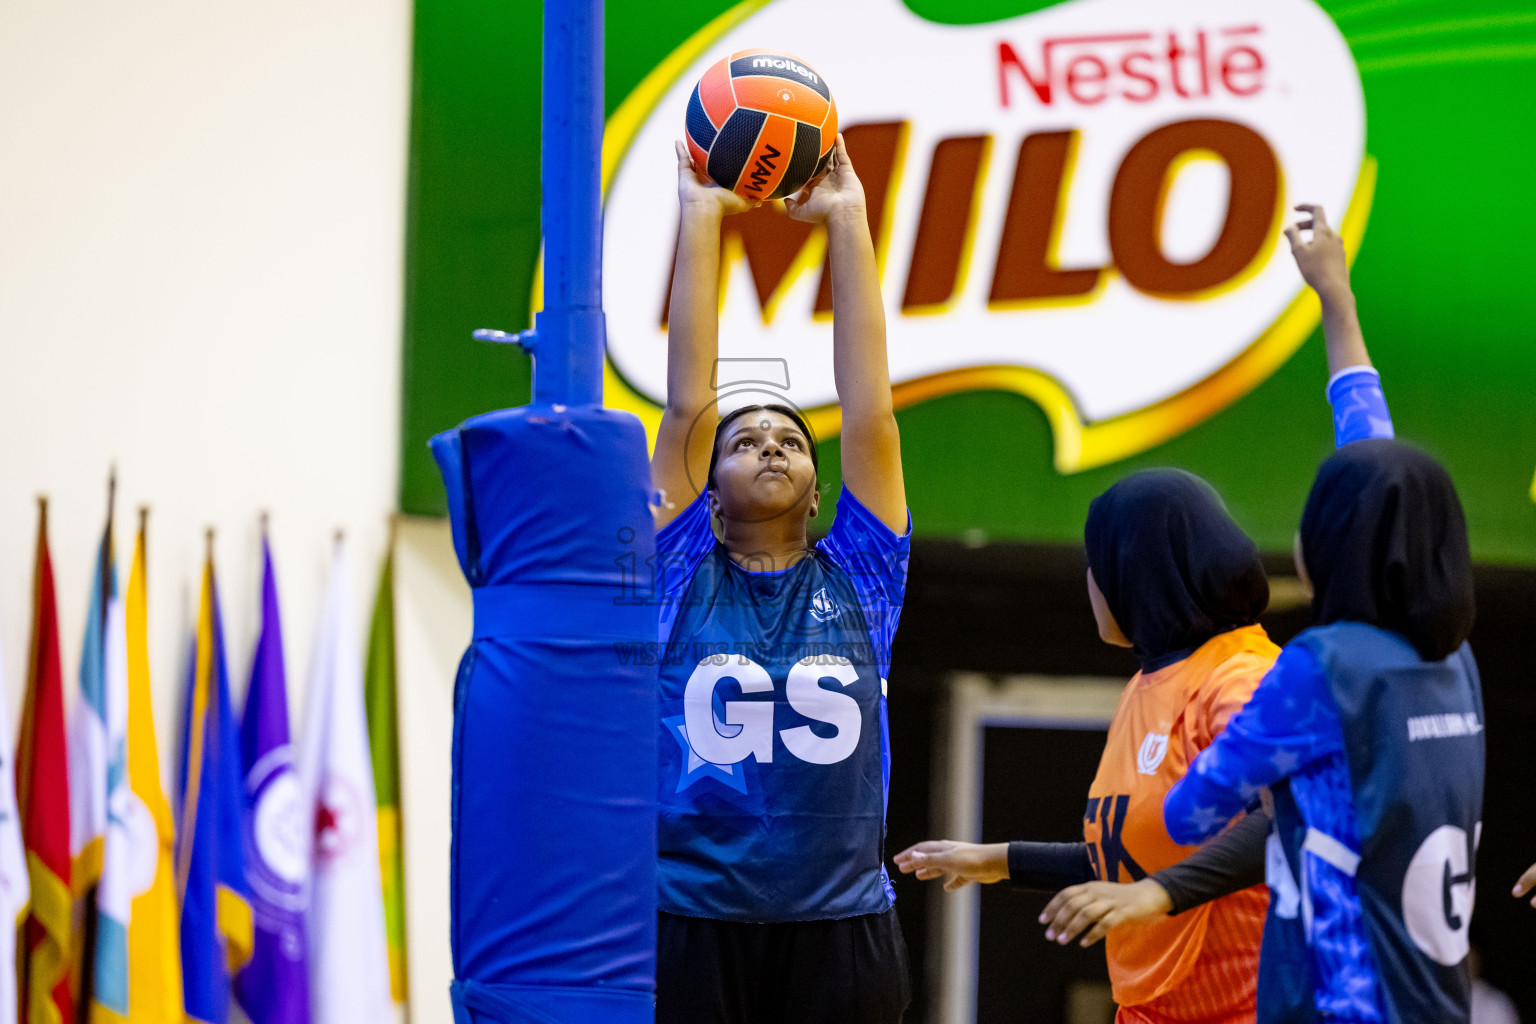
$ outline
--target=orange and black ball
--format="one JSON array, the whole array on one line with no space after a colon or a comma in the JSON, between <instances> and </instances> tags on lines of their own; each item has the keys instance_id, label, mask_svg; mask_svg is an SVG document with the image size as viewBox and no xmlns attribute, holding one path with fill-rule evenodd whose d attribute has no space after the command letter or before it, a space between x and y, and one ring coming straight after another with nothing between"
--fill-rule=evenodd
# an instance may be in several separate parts
<instances>
[{"instance_id":1,"label":"orange and black ball","mask_svg":"<svg viewBox=\"0 0 1536 1024\"><path fill-rule=\"evenodd\" d=\"M837 135L836 107L827 84L816 71L792 55L770 50L747 50L731 54L712 65L701 78L690 97L686 120L687 143L695 165L717 184L751 200L766 201L794 194L826 165Z\"/></svg>"}]
</instances>

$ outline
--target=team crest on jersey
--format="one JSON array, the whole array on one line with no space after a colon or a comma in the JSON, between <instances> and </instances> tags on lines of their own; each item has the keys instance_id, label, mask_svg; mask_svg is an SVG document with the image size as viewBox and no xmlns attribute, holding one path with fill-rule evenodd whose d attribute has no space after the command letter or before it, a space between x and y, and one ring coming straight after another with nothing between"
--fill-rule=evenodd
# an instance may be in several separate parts
<instances>
[{"instance_id":1,"label":"team crest on jersey","mask_svg":"<svg viewBox=\"0 0 1536 1024\"><path fill-rule=\"evenodd\" d=\"M673 141L681 134L695 81L722 54L802 38L806 23L817 24L816 67L828 77L849 152L867 196L885 304L892 394L898 407L969 389L1013 391L1041 406L1053 428L1056 468L1069 474L1126 458L1192 428L1258 385L1288 359L1317 326L1320 312L1279 235L1297 202L1321 202L1353 257L1363 236L1376 176L1366 150L1365 96L1351 49L1316 0L1064 0L1015 17L971 25L935 25L898 0L743 0L659 64L608 120L603 157L608 404L635 412L654 432L666 397L665 320L677 233ZM792 365L795 383L787 396L823 438L839 431L825 233L769 204L723 222L719 353L726 359L780 354ZM878 26L882 46L869 47L870 26Z\"/></svg>"},{"instance_id":2,"label":"team crest on jersey","mask_svg":"<svg viewBox=\"0 0 1536 1024\"><path fill-rule=\"evenodd\" d=\"M1137 769L1140 774L1155 776L1167 753L1169 738L1168 734L1148 733L1140 745L1137 758Z\"/></svg>"},{"instance_id":3,"label":"team crest on jersey","mask_svg":"<svg viewBox=\"0 0 1536 1024\"><path fill-rule=\"evenodd\" d=\"M824 623L836 618L840 615L840 609L828 593L827 589L823 587L814 594L811 603L811 614L819 622Z\"/></svg>"}]
</instances>

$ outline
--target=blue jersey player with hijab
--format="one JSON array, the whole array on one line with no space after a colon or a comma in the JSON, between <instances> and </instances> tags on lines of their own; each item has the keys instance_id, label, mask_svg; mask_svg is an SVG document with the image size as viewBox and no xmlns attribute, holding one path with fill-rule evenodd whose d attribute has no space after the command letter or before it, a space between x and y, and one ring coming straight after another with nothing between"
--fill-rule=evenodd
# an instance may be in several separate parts
<instances>
[{"instance_id":1,"label":"blue jersey player with hijab","mask_svg":"<svg viewBox=\"0 0 1536 1024\"><path fill-rule=\"evenodd\" d=\"M1260 793L1275 811L1268 861L1271 900L1260 962L1258 1004L1260 1024L1321 1021L1361 1024L1466 1024L1471 993L1467 959L1483 786L1483 717L1477 669L1466 641L1474 616L1470 552L1463 513L1449 476L1431 457L1393 442L1391 422L1356 319L1342 247L1317 207L1305 207L1312 220L1286 230L1303 275L1322 298L1339 451L1321 466L1304 510L1297 551L1298 572L1313 585L1313 625L1288 644L1247 705L1169 793L1164 809L1168 832L1183 843L1204 840Z\"/></svg>"},{"instance_id":2,"label":"blue jersey player with hijab","mask_svg":"<svg viewBox=\"0 0 1536 1024\"><path fill-rule=\"evenodd\" d=\"M833 526L816 546L807 541L807 522L821 511L814 441L800 415L784 405L754 405L717 415L718 292L721 219L751 209L751 203L700 178L681 142L677 147L681 223L668 320L668 396L652 461L653 482L663 494L657 515L657 580L661 644L657 1020L663 1024L882 1024L899 1021L909 998L906 955L882 861L890 757L885 701L891 646L904 594L910 527L887 364L884 316L863 191L840 137L824 173L784 205L789 217L825 226L832 280L834 375L842 413L842 489Z\"/></svg>"}]
</instances>

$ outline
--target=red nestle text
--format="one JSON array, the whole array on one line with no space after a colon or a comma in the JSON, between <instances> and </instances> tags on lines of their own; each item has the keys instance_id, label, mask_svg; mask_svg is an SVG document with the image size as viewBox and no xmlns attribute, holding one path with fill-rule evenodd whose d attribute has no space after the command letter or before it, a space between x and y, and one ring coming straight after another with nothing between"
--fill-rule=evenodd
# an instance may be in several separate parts
<instances>
[{"instance_id":1,"label":"red nestle text","mask_svg":"<svg viewBox=\"0 0 1536 1024\"><path fill-rule=\"evenodd\" d=\"M1179 98L1206 98L1221 92L1248 98L1264 90L1266 61L1259 47L1262 30L1257 24L1222 28L1159 32L1152 31L1045 37L1034 50L1003 40L998 43L999 100L1004 109L1011 106L1010 80L1021 82L1042 106L1052 106L1059 98L1083 106L1093 106L1112 99L1145 104L1163 95L1166 89Z\"/></svg>"}]
</instances>

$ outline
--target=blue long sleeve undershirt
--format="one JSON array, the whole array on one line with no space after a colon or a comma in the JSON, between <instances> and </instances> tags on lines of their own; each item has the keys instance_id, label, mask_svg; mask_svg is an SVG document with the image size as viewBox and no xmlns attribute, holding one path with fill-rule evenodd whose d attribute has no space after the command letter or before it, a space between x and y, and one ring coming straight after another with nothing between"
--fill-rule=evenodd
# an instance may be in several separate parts
<instances>
[{"instance_id":1,"label":"blue long sleeve undershirt","mask_svg":"<svg viewBox=\"0 0 1536 1024\"><path fill-rule=\"evenodd\" d=\"M1176 842L1193 845L1215 834L1265 788L1287 778L1305 822L1359 852L1359 838L1341 722L1325 673L1306 648L1287 646L1248 702L1169 793L1164 810L1167 831ZM1310 944L1318 987L1315 1004L1326 1019L1372 1024L1386 1021L1378 972L1368 944L1354 877L1311 855L1304 855L1305 882L1312 908ZM1395 435L1377 372L1369 367L1349 367L1328 382L1338 447L1365 438L1390 438Z\"/></svg>"}]
</instances>

